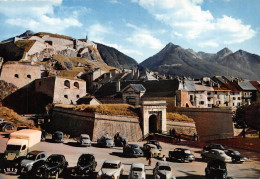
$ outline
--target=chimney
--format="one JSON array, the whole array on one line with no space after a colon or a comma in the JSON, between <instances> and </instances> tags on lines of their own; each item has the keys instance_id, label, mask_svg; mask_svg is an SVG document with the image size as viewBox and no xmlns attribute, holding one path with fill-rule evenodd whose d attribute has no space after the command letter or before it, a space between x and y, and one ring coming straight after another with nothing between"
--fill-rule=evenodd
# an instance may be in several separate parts
<instances>
[{"instance_id":1,"label":"chimney","mask_svg":"<svg viewBox=\"0 0 260 179\"><path fill-rule=\"evenodd\" d=\"M133 67L131 74L131 79L135 78L134 77L135 69Z\"/></svg>"},{"instance_id":2,"label":"chimney","mask_svg":"<svg viewBox=\"0 0 260 179\"><path fill-rule=\"evenodd\" d=\"M138 67L137 69L137 73L136 71L137 75L137 81L139 79L140 71Z\"/></svg>"},{"instance_id":3,"label":"chimney","mask_svg":"<svg viewBox=\"0 0 260 179\"><path fill-rule=\"evenodd\" d=\"M119 79L116 83L116 92L120 92L121 91L120 87L121 89L121 84Z\"/></svg>"}]
</instances>

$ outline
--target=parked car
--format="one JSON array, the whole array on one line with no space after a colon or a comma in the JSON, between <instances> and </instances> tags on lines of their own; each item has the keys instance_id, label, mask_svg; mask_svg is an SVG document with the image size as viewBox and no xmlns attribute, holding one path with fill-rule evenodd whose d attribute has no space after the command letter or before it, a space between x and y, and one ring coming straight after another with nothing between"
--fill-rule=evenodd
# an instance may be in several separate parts
<instances>
[{"instance_id":1,"label":"parked car","mask_svg":"<svg viewBox=\"0 0 260 179\"><path fill-rule=\"evenodd\" d=\"M97 164L97 163L93 154L82 154L79 158L77 164L77 166L71 169L71 175L74 176L80 176L84 177L85 176L89 177L93 177L93 172L95 171Z\"/></svg>"},{"instance_id":2,"label":"parked car","mask_svg":"<svg viewBox=\"0 0 260 179\"><path fill-rule=\"evenodd\" d=\"M45 141L46 140L46 136L47 132L45 130L41 130L42 134L41 135L41 141Z\"/></svg>"},{"instance_id":3,"label":"parked car","mask_svg":"<svg viewBox=\"0 0 260 179\"><path fill-rule=\"evenodd\" d=\"M114 145L115 147L114 142L111 137L107 136L102 136L101 138L97 140L97 145L101 147L114 147Z\"/></svg>"},{"instance_id":4,"label":"parked car","mask_svg":"<svg viewBox=\"0 0 260 179\"><path fill-rule=\"evenodd\" d=\"M121 162L119 161L121 160L105 160L100 170L97 175L97 178L110 178L119 179L120 177L122 173L123 175L123 166Z\"/></svg>"},{"instance_id":5,"label":"parked car","mask_svg":"<svg viewBox=\"0 0 260 179\"><path fill-rule=\"evenodd\" d=\"M117 135L114 136L114 140L115 146L119 147L123 147L128 144L128 140L127 137L115 134Z\"/></svg>"},{"instance_id":6,"label":"parked car","mask_svg":"<svg viewBox=\"0 0 260 179\"><path fill-rule=\"evenodd\" d=\"M17 131L24 129L29 129L29 127L27 126L18 126L17 129Z\"/></svg>"},{"instance_id":7,"label":"parked car","mask_svg":"<svg viewBox=\"0 0 260 179\"><path fill-rule=\"evenodd\" d=\"M64 142L64 137L63 132L59 131L57 131L53 133L52 136L52 140L53 142L62 143Z\"/></svg>"},{"instance_id":8,"label":"parked car","mask_svg":"<svg viewBox=\"0 0 260 179\"><path fill-rule=\"evenodd\" d=\"M25 176L29 175L34 174L39 167L42 166L47 158L47 156L46 152L42 151L38 151L34 150L36 151L32 151L27 154L25 159L21 161L20 172L20 173L23 177L24 174Z\"/></svg>"},{"instance_id":9,"label":"parked car","mask_svg":"<svg viewBox=\"0 0 260 179\"><path fill-rule=\"evenodd\" d=\"M88 134L81 134L80 137L77 138L77 143L82 146L91 146L91 142L90 137Z\"/></svg>"},{"instance_id":10,"label":"parked car","mask_svg":"<svg viewBox=\"0 0 260 179\"><path fill-rule=\"evenodd\" d=\"M211 160L207 163L207 167L205 169L205 175L207 179L213 179L211 178L218 179L232 179L231 177L227 177L227 172L226 163L222 161L218 160Z\"/></svg>"},{"instance_id":11,"label":"parked car","mask_svg":"<svg viewBox=\"0 0 260 179\"><path fill-rule=\"evenodd\" d=\"M130 168L128 179L146 179L145 168L144 164L142 163L132 163L131 167Z\"/></svg>"},{"instance_id":12,"label":"parked car","mask_svg":"<svg viewBox=\"0 0 260 179\"><path fill-rule=\"evenodd\" d=\"M220 144L211 144L207 146L205 146L203 147L203 151L208 151L212 149L216 149L223 150L224 152L225 148Z\"/></svg>"},{"instance_id":13,"label":"parked car","mask_svg":"<svg viewBox=\"0 0 260 179\"><path fill-rule=\"evenodd\" d=\"M139 145L135 144L129 144L127 145L123 148L123 152L124 156L131 157L140 157L144 156L144 154Z\"/></svg>"},{"instance_id":14,"label":"parked car","mask_svg":"<svg viewBox=\"0 0 260 179\"><path fill-rule=\"evenodd\" d=\"M153 144L157 146L158 150L160 150L161 152L162 148L159 142L160 141L154 140L150 140L146 142L149 144Z\"/></svg>"},{"instance_id":15,"label":"parked car","mask_svg":"<svg viewBox=\"0 0 260 179\"><path fill-rule=\"evenodd\" d=\"M187 161L191 162L195 160L195 157L194 156L189 149L183 148L176 148L172 151L169 151L169 159L174 159L181 160L183 162Z\"/></svg>"},{"instance_id":16,"label":"parked car","mask_svg":"<svg viewBox=\"0 0 260 179\"><path fill-rule=\"evenodd\" d=\"M171 167L170 166L168 162L162 161L158 161L160 162L157 162L154 169L153 170L153 176L155 179L159 179L163 178L168 179L176 179L175 176L173 176Z\"/></svg>"},{"instance_id":17,"label":"parked car","mask_svg":"<svg viewBox=\"0 0 260 179\"><path fill-rule=\"evenodd\" d=\"M37 177L44 178L57 178L66 170L68 166L68 162L66 160L64 155L58 154L53 154L49 156L44 163L44 165L37 169L36 174Z\"/></svg>"},{"instance_id":18,"label":"parked car","mask_svg":"<svg viewBox=\"0 0 260 179\"><path fill-rule=\"evenodd\" d=\"M226 155L224 151L217 149L211 149L211 150L203 152L201 154L202 159L209 159L214 160L212 159L217 160L219 160L225 162L230 162L232 161L231 157L227 156L229 155Z\"/></svg>"},{"instance_id":19,"label":"parked car","mask_svg":"<svg viewBox=\"0 0 260 179\"><path fill-rule=\"evenodd\" d=\"M243 156L244 155L241 155L239 151L231 149L227 149L225 152L226 154L232 158L232 162L239 162L244 163L242 162L248 161L248 158Z\"/></svg>"},{"instance_id":20,"label":"parked car","mask_svg":"<svg viewBox=\"0 0 260 179\"><path fill-rule=\"evenodd\" d=\"M149 151L151 148L152 156L153 157L159 157L161 154L160 150L158 149L156 145L147 143L143 144L143 150L146 155Z\"/></svg>"},{"instance_id":21,"label":"parked car","mask_svg":"<svg viewBox=\"0 0 260 179\"><path fill-rule=\"evenodd\" d=\"M0 125L0 131L3 131L4 132L8 130L13 130L14 129L14 125L9 122L5 121L3 122L1 122Z\"/></svg>"}]
</instances>

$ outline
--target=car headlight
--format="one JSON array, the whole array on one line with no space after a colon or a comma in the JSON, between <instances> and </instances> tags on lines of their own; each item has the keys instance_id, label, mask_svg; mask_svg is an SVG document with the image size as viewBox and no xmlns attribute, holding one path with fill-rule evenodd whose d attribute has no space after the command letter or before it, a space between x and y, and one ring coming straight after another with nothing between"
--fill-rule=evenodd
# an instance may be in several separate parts
<instances>
[{"instance_id":1,"label":"car headlight","mask_svg":"<svg viewBox=\"0 0 260 179\"><path fill-rule=\"evenodd\" d=\"M89 169L87 169L89 168L85 169L85 173L88 173Z\"/></svg>"},{"instance_id":2,"label":"car headlight","mask_svg":"<svg viewBox=\"0 0 260 179\"><path fill-rule=\"evenodd\" d=\"M41 171L41 169L37 169L37 173L40 173Z\"/></svg>"},{"instance_id":3,"label":"car headlight","mask_svg":"<svg viewBox=\"0 0 260 179\"><path fill-rule=\"evenodd\" d=\"M52 170L51 173L54 174L57 172L54 170Z\"/></svg>"}]
</instances>

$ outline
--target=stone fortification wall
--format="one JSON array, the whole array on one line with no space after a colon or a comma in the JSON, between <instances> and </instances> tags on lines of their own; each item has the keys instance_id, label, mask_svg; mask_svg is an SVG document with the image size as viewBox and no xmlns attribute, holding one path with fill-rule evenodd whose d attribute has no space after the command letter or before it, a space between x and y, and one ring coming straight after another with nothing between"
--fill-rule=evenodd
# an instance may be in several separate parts
<instances>
[{"instance_id":1,"label":"stone fortification wall","mask_svg":"<svg viewBox=\"0 0 260 179\"><path fill-rule=\"evenodd\" d=\"M194 133L197 134L195 123L181 122L176 122L171 120L167 120L167 124L166 129L167 127L167 132L171 131L169 130L171 129L175 129L176 132L181 134L190 135L194 135Z\"/></svg>"},{"instance_id":2,"label":"stone fortification wall","mask_svg":"<svg viewBox=\"0 0 260 179\"><path fill-rule=\"evenodd\" d=\"M229 138L234 136L233 124L232 119L232 114L231 108L180 108L176 108L175 111L181 114L184 114L191 118L195 121L196 129L199 136L200 140L206 141L207 140L213 140L218 139Z\"/></svg>"},{"instance_id":3,"label":"stone fortification wall","mask_svg":"<svg viewBox=\"0 0 260 179\"><path fill-rule=\"evenodd\" d=\"M92 113L77 111L70 109L55 107L53 111L52 118L51 126L53 127L53 130L59 130L69 134L73 136L77 136L82 133L86 133L90 135L92 140L95 141L103 135L107 134L112 137L114 136L116 132L120 132L121 135L127 136L129 141L135 141L139 140L142 136L142 132L139 121L138 117L117 116L113 115L103 115L95 113Z\"/></svg>"},{"instance_id":4,"label":"stone fortification wall","mask_svg":"<svg viewBox=\"0 0 260 179\"><path fill-rule=\"evenodd\" d=\"M30 65L22 63L14 62L10 62L3 65L1 75L0 80L3 80L9 83L11 83L20 88L30 83L36 79L41 78L42 70L41 72L40 66L36 65Z\"/></svg>"}]
</instances>

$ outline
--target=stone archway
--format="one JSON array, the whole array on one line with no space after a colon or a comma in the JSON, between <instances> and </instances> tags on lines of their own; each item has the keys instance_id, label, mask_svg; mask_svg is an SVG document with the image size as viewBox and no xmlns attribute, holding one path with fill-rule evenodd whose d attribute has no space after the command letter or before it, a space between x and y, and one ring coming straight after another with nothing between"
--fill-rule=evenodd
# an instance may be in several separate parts
<instances>
[{"instance_id":1,"label":"stone archway","mask_svg":"<svg viewBox=\"0 0 260 179\"><path fill-rule=\"evenodd\" d=\"M143 128L143 135L145 135L149 133L160 132L166 132L166 101L142 101L142 106Z\"/></svg>"}]
</instances>

